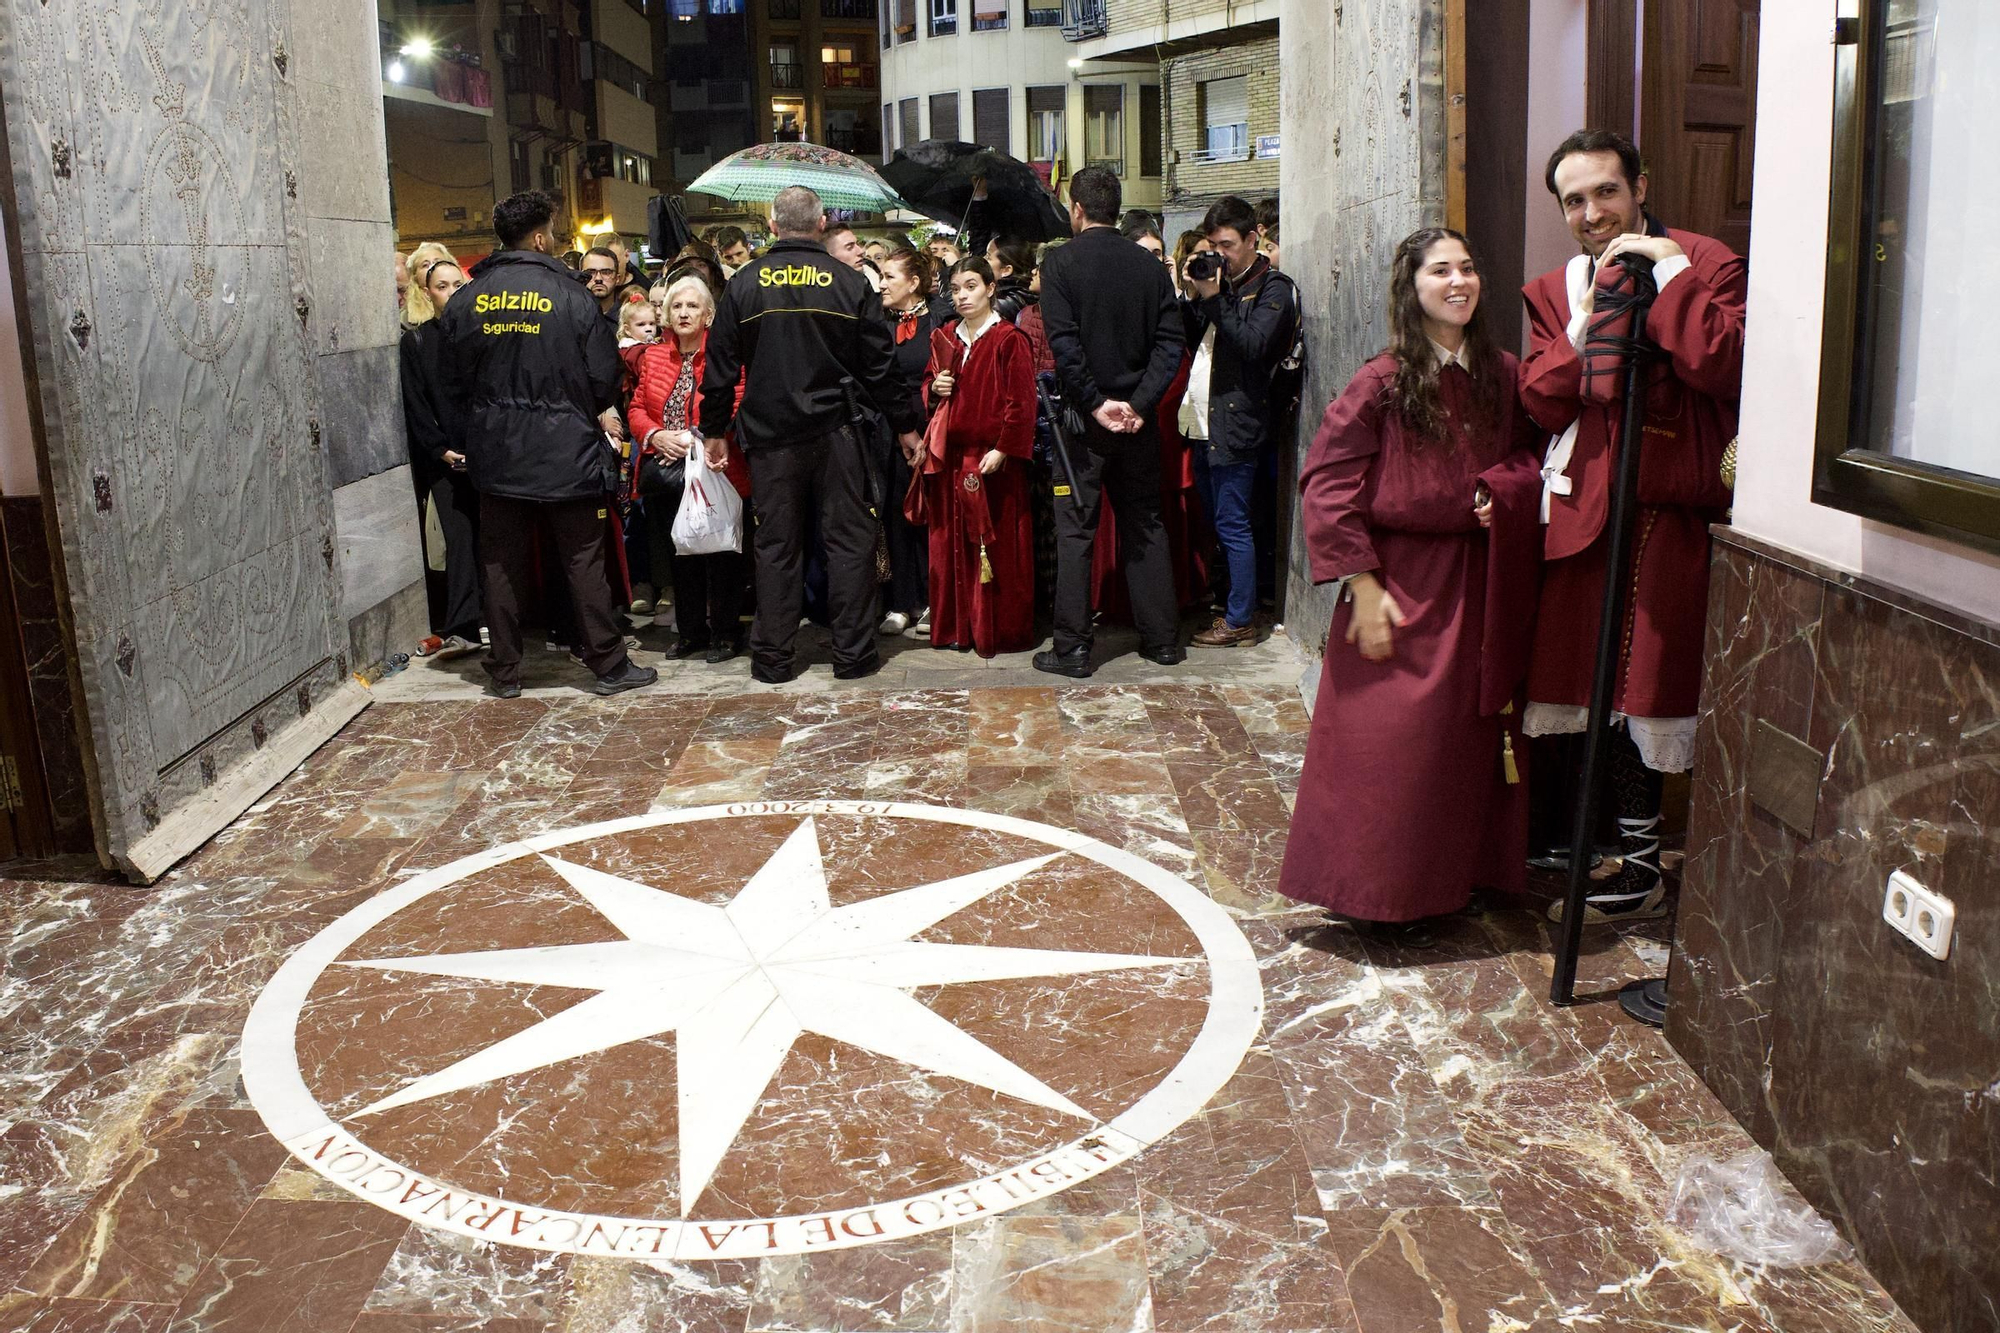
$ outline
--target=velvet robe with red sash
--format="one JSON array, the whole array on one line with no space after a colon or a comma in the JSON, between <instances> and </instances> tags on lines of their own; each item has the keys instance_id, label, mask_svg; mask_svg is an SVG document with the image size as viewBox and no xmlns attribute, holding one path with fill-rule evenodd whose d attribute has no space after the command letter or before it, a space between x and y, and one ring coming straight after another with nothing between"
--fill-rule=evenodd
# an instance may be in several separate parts
<instances>
[{"instance_id":1,"label":"velvet robe with red sash","mask_svg":"<svg viewBox=\"0 0 2000 1333\"><path fill-rule=\"evenodd\" d=\"M967 349L955 321L931 333L932 354L925 378L925 394L940 371L953 374L952 393L937 409L944 414L945 428L928 432L923 469L929 509L931 641L935 648L969 648L985 658L1034 646L1034 564L1027 463L1032 458L1036 404L1033 353L1028 338L1007 320L997 319ZM982 457L996 448L1008 458L996 473L980 474ZM993 578L982 583L981 548Z\"/></svg>"},{"instance_id":2,"label":"velvet robe with red sash","mask_svg":"<svg viewBox=\"0 0 2000 1333\"><path fill-rule=\"evenodd\" d=\"M1731 497L1719 474L1723 450L1735 436L1742 367L1746 273L1744 261L1715 239L1655 226L1684 249L1689 267L1671 274L1647 315L1646 335L1667 357L1648 371L1631 580L1614 710L1631 718L1692 718L1698 706L1707 597L1710 522L1721 520ZM1530 352L1522 367L1521 398L1531 417L1557 440L1575 423L1575 441L1561 474L1550 476L1545 550L1547 561L1528 690L1531 702L1575 708L1589 704L1608 554L1606 527L1622 421L1622 382L1610 403L1584 400L1581 358L1570 336L1572 304L1568 273L1557 269L1524 288L1530 323Z\"/></svg>"},{"instance_id":3,"label":"velvet robe with red sash","mask_svg":"<svg viewBox=\"0 0 2000 1333\"><path fill-rule=\"evenodd\" d=\"M1539 453L1534 427L1516 403L1517 364L1509 355L1482 424L1473 378L1454 362L1439 370L1439 391L1451 418L1446 439L1416 441L1387 397L1397 363L1387 354L1372 359L1327 409L1302 473L1303 523L1312 576L1319 584L1373 570L1404 613L1388 661L1370 662L1345 639L1354 605L1343 597L1326 643L1307 754L1280 881L1285 895L1370 921L1408 921L1459 910L1478 886L1518 893L1524 886L1527 824L1525 748L1518 729L1540 564ZM1472 509L1482 481L1494 493L1494 525L1482 530Z\"/></svg>"}]
</instances>

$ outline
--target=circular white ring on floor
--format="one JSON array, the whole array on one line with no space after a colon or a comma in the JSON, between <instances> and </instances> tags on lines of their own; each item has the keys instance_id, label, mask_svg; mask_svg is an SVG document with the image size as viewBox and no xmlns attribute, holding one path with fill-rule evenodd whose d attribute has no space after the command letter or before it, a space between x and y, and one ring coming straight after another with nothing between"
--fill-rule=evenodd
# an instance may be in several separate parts
<instances>
[{"instance_id":1,"label":"circular white ring on floor","mask_svg":"<svg viewBox=\"0 0 2000 1333\"><path fill-rule=\"evenodd\" d=\"M1128 1160L1193 1116L1232 1078L1262 1026L1263 994L1253 951L1229 914L1204 893L1163 868L1082 834L1004 815L926 805L844 800L763 800L652 814L556 831L491 849L426 872L370 898L309 940L281 966L252 1007L243 1035L242 1070L247 1093L270 1131L305 1165L359 1197L418 1223L481 1239L544 1250L650 1259L740 1259L851 1247L918 1234L1044 1199ZM746 1218L604 1216L467 1190L382 1156L365 1143L366 1117L666 1032L676 1033L681 1212L700 1198L798 1036L810 1032L1087 1122L1088 1131L999 1170L980 1164L959 1184L829 1211ZM1208 969L1207 1010L1191 1043L1164 1077L1116 1115L1102 1120L908 994L915 986L1198 966ZM335 1120L309 1090L297 1052L298 1023L312 989L329 966L597 990L596 994ZM910 937L1066 855L1086 858L1143 888L1185 923L1201 953L1163 956L926 943ZM342 958L368 932L439 890L523 857L539 857L626 937L623 941L372 959ZM831 907L820 862L819 817L923 821L1009 835L1051 848L1047 854ZM798 818L797 827L725 907L708 904L561 859L559 849L665 825L773 816Z\"/></svg>"}]
</instances>

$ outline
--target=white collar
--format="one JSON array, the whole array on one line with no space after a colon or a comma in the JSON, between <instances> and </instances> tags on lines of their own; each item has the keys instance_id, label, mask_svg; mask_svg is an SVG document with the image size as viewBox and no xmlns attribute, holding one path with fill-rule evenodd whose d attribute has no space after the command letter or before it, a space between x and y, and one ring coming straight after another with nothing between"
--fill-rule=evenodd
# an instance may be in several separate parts
<instances>
[{"instance_id":1,"label":"white collar","mask_svg":"<svg viewBox=\"0 0 2000 1333\"><path fill-rule=\"evenodd\" d=\"M1002 321L998 313L990 313L987 322L976 331L970 331L962 318L958 323L957 336L969 350L975 342Z\"/></svg>"},{"instance_id":2,"label":"white collar","mask_svg":"<svg viewBox=\"0 0 2000 1333\"><path fill-rule=\"evenodd\" d=\"M1456 352L1450 350L1435 340L1427 338L1432 348L1440 368L1448 364L1456 363L1470 374L1472 369L1463 342Z\"/></svg>"}]
</instances>

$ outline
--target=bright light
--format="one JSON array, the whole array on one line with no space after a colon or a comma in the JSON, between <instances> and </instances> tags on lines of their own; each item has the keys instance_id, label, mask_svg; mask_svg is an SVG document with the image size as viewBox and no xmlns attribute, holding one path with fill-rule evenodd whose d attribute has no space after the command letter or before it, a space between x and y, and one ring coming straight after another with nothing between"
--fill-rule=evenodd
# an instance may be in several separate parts
<instances>
[{"instance_id":1,"label":"bright light","mask_svg":"<svg viewBox=\"0 0 2000 1333\"><path fill-rule=\"evenodd\" d=\"M387 70L387 77L391 82L402 83L406 72L403 62L399 59L391 61Z\"/></svg>"},{"instance_id":2,"label":"bright light","mask_svg":"<svg viewBox=\"0 0 2000 1333\"><path fill-rule=\"evenodd\" d=\"M1072 58L1067 61L1067 66L1072 70L1077 70L1082 67L1083 61L1079 58Z\"/></svg>"},{"instance_id":3,"label":"bright light","mask_svg":"<svg viewBox=\"0 0 2000 1333\"><path fill-rule=\"evenodd\" d=\"M418 36L412 39L401 48L400 54L417 60L425 60L433 55L435 48L430 38Z\"/></svg>"}]
</instances>

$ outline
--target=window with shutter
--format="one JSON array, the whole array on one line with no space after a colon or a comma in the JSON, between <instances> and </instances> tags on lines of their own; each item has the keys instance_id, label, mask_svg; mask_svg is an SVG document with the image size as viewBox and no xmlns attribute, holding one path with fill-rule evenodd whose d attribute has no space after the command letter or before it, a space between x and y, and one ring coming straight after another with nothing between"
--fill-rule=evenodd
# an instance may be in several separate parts
<instances>
[{"instance_id":1,"label":"window with shutter","mask_svg":"<svg viewBox=\"0 0 2000 1333\"><path fill-rule=\"evenodd\" d=\"M1038 162L1053 162L1063 160L1066 146L1065 117L1067 89L1060 85L1027 88L1026 92L1029 117L1029 159Z\"/></svg>"},{"instance_id":2,"label":"window with shutter","mask_svg":"<svg viewBox=\"0 0 2000 1333\"><path fill-rule=\"evenodd\" d=\"M1156 177L1163 174L1163 141L1162 94L1159 86L1149 84L1140 86L1139 118L1140 152L1140 176L1145 177Z\"/></svg>"},{"instance_id":3,"label":"window with shutter","mask_svg":"<svg viewBox=\"0 0 2000 1333\"><path fill-rule=\"evenodd\" d=\"M912 97L903 99L898 103L899 144L906 148L920 141L922 136L919 120L920 114L919 99Z\"/></svg>"},{"instance_id":4,"label":"window with shutter","mask_svg":"<svg viewBox=\"0 0 2000 1333\"><path fill-rule=\"evenodd\" d=\"M1124 90L1121 84L1086 86L1083 90L1085 125L1085 155L1089 165L1107 165L1120 175L1124 175L1125 149L1122 115Z\"/></svg>"},{"instance_id":5,"label":"window with shutter","mask_svg":"<svg viewBox=\"0 0 2000 1333\"><path fill-rule=\"evenodd\" d=\"M959 137L959 94L954 92L934 94L929 98L930 138L956 141Z\"/></svg>"},{"instance_id":6,"label":"window with shutter","mask_svg":"<svg viewBox=\"0 0 2000 1333\"><path fill-rule=\"evenodd\" d=\"M973 141L1002 153L1011 153L1009 89L1005 88L975 89L973 95Z\"/></svg>"},{"instance_id":7,"label":"window with shutter","mask_svg":"<svg viewBox=\"0 0 2000 1333\"><path fill-rule=\"evenodd\" d=\"M1249 107L1247 76L1204 81L1200 87L1205 140L1203 156L1207 161L1234 161L1248 158L1250 145L1248 131Z\"/></svg>"},{"instance_id":8,"label":"window with shutter","mask_svg":"<svg viewBox=\"0 0 2000 1333\"><path fill-rule=\"evenodd\" d=\"M972 17L972 27L974 31L1004 30L1007 26L1009 0L973 0Z\"/></svg>"}]
</instances>

